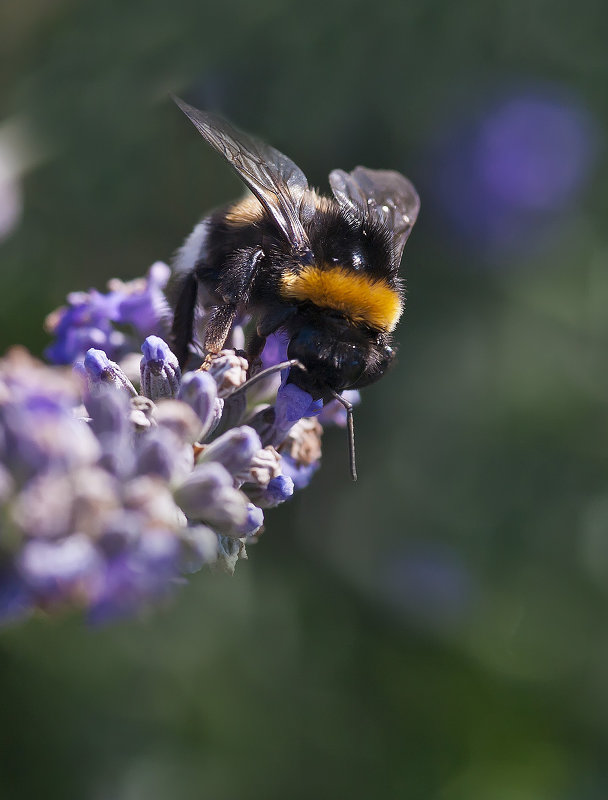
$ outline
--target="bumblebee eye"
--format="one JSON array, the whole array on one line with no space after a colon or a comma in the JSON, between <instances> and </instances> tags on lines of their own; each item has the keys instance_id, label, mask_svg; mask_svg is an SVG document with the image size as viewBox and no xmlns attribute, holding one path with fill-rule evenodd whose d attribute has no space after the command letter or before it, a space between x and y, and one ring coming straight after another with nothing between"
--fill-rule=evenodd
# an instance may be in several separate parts
<instances>
[{"instance_id":1,"label":"bumblebee eye","mask_svg":"<svg viewBox=\"0 0 608 800\"><path fill-rule=\"evenodd\" d=\"M364 355L356 345L351 345L348 354L340 360L340 372L342 388L347 388L356 383L363 373L366 367Z\"/></svg>"}]
</instances>

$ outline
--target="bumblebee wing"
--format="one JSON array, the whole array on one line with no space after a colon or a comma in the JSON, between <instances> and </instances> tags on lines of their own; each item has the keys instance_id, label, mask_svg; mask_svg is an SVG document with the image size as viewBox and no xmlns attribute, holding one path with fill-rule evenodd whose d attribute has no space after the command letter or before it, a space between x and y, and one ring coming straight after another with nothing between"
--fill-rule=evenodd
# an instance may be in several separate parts
<instances>
[{"instance_id":1,"label":"bumblebee wing","mask_svg":"<svg viewBox=\"0 0 608 800\"><path fill-rule=\"evenodd\" d=\"M333 193L340 205L359 218L373 219L379 222L392 233L395 259L398 266L408 237L417 218L420 206L420 201L417 193L411 182L397 171L373 170L359 166L349 173L337 169L330 173L329 180Z\"/></svg>"},{"instance_id":2,"label":"bumblebee wing","mask_svg":"<svg viewBox=\"0 0 608 800\"><path fill-rule=\"evenodd\" d=\"M225 158L258 199L268 214L291 244L297 249L309 249L309 243L300 219L300 213L305 194L309 187L305 175L290 159L274 148L236 129L220 117L213 114L201 111L174 97L174 101L190 120L206 141Z\"/></svg>"}]
</instances>

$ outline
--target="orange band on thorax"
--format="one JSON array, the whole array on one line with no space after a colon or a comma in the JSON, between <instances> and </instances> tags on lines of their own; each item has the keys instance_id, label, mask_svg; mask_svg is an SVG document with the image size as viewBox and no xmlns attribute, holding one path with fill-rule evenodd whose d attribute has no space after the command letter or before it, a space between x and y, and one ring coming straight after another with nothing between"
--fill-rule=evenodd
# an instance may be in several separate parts
<instances>
[{"instance_id":1,"label":"orange band on thorax","mask_svg":"<svg viewBox=\"0 0 608 800\"><path fill-rule=\"evenodd\" d=\"M285 273L281 279L280 293L283 298L301 301L309 301L315 305L333 309L342 313L354 323L363 323L388 333L393 331L402 313L402 303L399 293L383 279L374 279L367 275L342 267L324 269L314 266L304 267L299 273Z\"/></svg>"}]
</instances>

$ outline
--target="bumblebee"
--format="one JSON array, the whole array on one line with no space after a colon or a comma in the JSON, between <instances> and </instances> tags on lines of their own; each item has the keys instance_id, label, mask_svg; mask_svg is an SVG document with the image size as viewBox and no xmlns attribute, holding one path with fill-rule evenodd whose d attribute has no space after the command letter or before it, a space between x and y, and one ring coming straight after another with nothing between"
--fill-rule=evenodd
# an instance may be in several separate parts
<instances>
[{"instance_id":1,"label":"bumblebee","mask_svg":"<svg viewBox=\"0 0 608 800\"><path fill-rule=\"evenodd\" d=\"M351 470L355 479L352 410L340 391L360 388L379 380L396 356L391 337L404 308L404 286L398 272L404 246L419 213L419 198L412 184L398 172L357 167L350 173L336 169L328 175L333 197L323 196L309 186L304 173L280 151L237 130L220 117L198 110L175 97L176 103L208 143L224 157L251 191L245 198L213 213L197 225L176 257L175 268L179 278L172 332L175 352L183 369L188 359L200 286L205 290L209 313L202 344L207 355L221 351L237 315L247 310L256 323L245 350L250 364L257 363L269 334L282 331L288 341L287 356L304 367L290 370L288 379L317 399L338 399L348 410L351 451Z\"/></svg>"}]
</instances>

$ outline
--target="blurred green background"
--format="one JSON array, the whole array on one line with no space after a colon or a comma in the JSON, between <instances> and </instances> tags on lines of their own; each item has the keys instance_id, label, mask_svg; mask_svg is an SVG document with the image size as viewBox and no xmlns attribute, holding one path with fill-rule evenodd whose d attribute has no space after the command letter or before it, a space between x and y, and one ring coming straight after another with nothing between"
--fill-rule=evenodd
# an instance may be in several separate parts
<instances>
[{"instance_id":1,"label":"blurred green background","mask_svg":"<svg viewBox=\"0 0 608 800\"><path fill-rule=\"evenodd\" d=\"M0 344L23 343L39 354L47 342L41 321L69 292L140 275L156 259L167 260L203 212L240 194L239 183L168 100L170 90L224 115L285 151L322 187L331 168L390 167L408 173L420 190L423 211L404 255L409 307L398 331L400 364L367 392L356 414L359 483L349 481L344 432L326 431L323 468L306 491L267 516L267 532L233 579L200 573L168 607L108 628L92 629L79 619L35 620L0 632L0 798L106 800L388 797L428 800L604 800L608 795L608 540L606 348L608 344L608 176L603 142L608 121L608 12L603 2L396 0L384 3L259 2L2 0L0 18Z\"/></svg>"}]
</instances>

